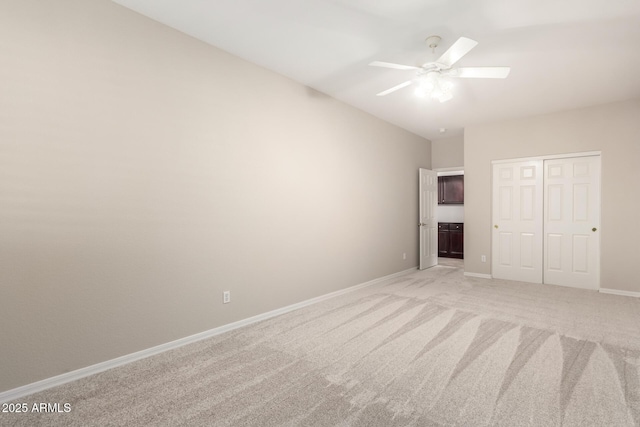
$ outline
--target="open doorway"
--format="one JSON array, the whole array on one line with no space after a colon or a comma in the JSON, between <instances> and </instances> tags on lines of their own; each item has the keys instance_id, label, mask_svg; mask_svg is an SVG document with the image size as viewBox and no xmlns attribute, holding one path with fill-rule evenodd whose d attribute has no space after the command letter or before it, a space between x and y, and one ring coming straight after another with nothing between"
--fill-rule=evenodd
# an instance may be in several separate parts
<instances>
[{"instance_id":1,"label":"open doorway","mask_svg":"<svg viewBox=\"0 0 640 427\"><path fill-rule=\"evenodd\" d=\"M436 216L438 224L438 251L439 263L445 263L450 259L464 259L464 168L450 168L437 170L438 180L438 205L436 209Z\"/></svg>"}]
</instances>

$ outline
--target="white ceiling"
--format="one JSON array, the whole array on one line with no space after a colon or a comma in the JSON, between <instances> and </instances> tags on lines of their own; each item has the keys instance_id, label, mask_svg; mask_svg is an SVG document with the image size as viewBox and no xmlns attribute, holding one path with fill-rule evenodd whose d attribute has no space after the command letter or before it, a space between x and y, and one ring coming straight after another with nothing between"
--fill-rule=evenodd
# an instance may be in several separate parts
<instances>
[{"instance_id":1,"label":"white ceiling","mask_svg":"<svg viewBox=\"0 0 640 427\"><path fill-rule=\"evenodd\" d=\"M277 72L426 138L437 139L461 134L467 125L546 113L640 97L640 0L283 0L113 0L124 6L247 60ZM410 86L381 98L374 94L414 77L415 72L371 67L366 64L374 60L411 65L417 65L434 60L461 36L477 40L479 45L459 61L455 66L511 66L508 79L455 79L454 99L445 103L415 96ZM431 34L443 37L434 55L423 41ZM447 128L447 133L441 134L438 128Z\"/></svg>"}]
</instances>

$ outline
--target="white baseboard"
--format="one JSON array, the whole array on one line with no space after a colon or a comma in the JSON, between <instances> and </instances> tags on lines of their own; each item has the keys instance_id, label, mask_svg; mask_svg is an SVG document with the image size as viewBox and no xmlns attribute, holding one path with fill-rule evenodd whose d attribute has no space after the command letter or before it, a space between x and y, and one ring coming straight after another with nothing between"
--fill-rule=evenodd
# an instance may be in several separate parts
<instances>
[{"instance_id":1,"label":"white baseboard","mask_svg":"<svg viewBox=\"0 0 640 427\"><path fill-rule=\"evenodd\" d=\"M492 279L492 275L488 274L476 273L468 272L464 272L464 276L473 277L479 278Z\"/></svg>"},{"instance_id":2,"label":"white baseboard","mask_svg":"<svg viewBox=\"0 0 640 427\"><path fill-rule=\"evenodd\" d=\"M111 369L117 367L170 350L208 338L254 323L274 317L304 307L378 283L416 271L415 267L356 285L274 310L241 320L173 341L83 368L36 382L0 393L0 403L8 402L51 388Z\"/></svg>"},{"instance_id":3,"label":"white baseboard","mask_svg":"<svg viewBox=\"0 0 640 427\"><path fill-rule=\"evenodd\" d=\"M601 293L618 295L625 296L640 298L640 292L627 291L619 290L614 289L600 288L599 291Z\"/></svg>"}]
</instances>

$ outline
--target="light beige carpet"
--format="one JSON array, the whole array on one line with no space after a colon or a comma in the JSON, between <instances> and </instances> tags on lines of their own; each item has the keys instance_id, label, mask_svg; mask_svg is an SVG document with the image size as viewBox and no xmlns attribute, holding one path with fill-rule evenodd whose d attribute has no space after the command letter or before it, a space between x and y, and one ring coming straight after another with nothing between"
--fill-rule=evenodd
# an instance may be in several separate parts
<instances>
[{"instance_id":1,"label":"light beige carpet","mask_svg":"<svg viewBox=\"0 0 640 427\"><path fill-rule=\"evenodd\" d=\"M185 425L244 426L559 426L631 426L640 424L640 299L551 286L468 278L454 265L416 272L253 325L25 398L20 402L58 402L72 405L69 414L0 414L0 424L27 426Z\"/></svg>"}]
</instances>

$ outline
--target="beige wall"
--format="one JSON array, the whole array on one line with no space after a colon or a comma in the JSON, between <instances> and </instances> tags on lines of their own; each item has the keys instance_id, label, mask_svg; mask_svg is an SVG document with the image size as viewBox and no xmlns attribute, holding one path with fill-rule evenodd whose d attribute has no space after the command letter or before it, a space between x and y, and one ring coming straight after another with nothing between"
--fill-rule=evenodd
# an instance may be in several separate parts
<instances>
[{"instance_id":1,"label":"beige wall","mask_svg":"<svg viewBox=\"0 0 640 427\"><path fill-rule=\"evenodd\" d=\"M464 136L456 136L454 137L446 138L432 141L432 168L435 169L464 167Z\"/></svg>"},{"instance_id":2,"label":"beige wall","mask_svg":"<svg viewBox=\"0 0 640 427\"><path fill-rule=\"evenodd\" d=\"M465 272L491 274L491 160L590 151L602 151L601 270L601 287L626 291L640 292L640 282L637 278L638 253L637 244L640 240L640 227L631 226L640 209L637 185L640 180L640 100L623 102L499 123L473 126L465 128ZM481 263L481 254L487 254L487 263Z\"/></svg>"},{"instance_id":3,"label":"beige wall","mask_svg":"<svg viewBox=\"0 0 640 427\"><path fill-rule=\"evenodd\" d=\"M0 251L2 295L0 301L0 391L87 366L416 266L417 258L417 168L431 166L430 142L269 71L243 61L104 0L61 0L55 1L13 0L0 3ZM222 290L231 290L232 303L222 306Z\"/></svg>"}]
</instances>

